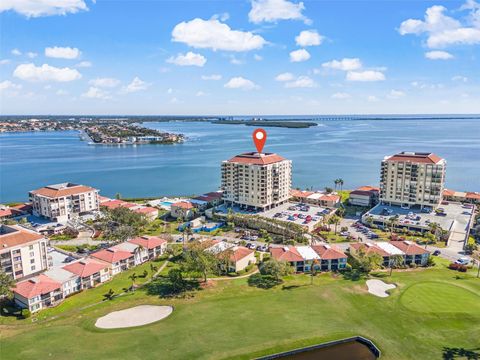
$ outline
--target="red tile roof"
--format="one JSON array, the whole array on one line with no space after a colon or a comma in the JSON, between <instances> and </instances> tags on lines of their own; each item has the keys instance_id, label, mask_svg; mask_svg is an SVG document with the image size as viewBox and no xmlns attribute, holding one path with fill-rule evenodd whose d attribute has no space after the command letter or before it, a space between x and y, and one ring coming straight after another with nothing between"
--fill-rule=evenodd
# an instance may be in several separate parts
<instances>
[{"instance_id":1,"label":"red tile roof","mask_svg":"<svg viewBox=\"0 0 480 360\"><path fill-rule=\"evenodd\" d=\"M343 258L347 258L347 255L342 252L339 248L330 245L322 244L320 245L313 245L311 246L315 252L319 255L322 260L337 259Z\"/></svg>"},{"instance_id":2,"label":"red tile roof","mask_svg":"<svg viewBox=\"0 0 480 360\"><path fill-rule=\"evenodd\" d=\"M282 247L271 247L269 250L273 258L274 258L279 261L286 261L291 262L300 261L304 261L303 257L301 255L295 247L291 246L286 246Z\"/></svg>"},{"instance_id":3,"label":"red tile roof","mask_svg":"<svg viewBox=\"0 0 480 360\"><path fill-rule=\"evenodd\" d=\"M8 209L0 209L0 217L8 217L13 215L13 213L11 209L7 208Z\"/></svg>"},{"instance_id":4,"label":"red tile roof","mask_svg":"<svg viewBox=\"0 0 480 360\"><path fill-rule=\"evenodd\" d=\"M446 189L444 189L443 194L443 196L454 196L455 192L454 190Z\"/></svg>"},{"instance_id":5,"label":"red tile roof","mask_svg":"<svg viewBox=\"0 0 480 360\"><path fill-rule=\"evenodd\" d=\"M114 209L123 206L126 202L121 200L115 199L116 200L112 200L106 201L101 203L100 206L102 206L106 207L110 209Z\"/></svg>"},{"instance_id":6,"label":"red tile roof","mask_svg":"<svg viewBox=\"0 0 480 360\"><path fill-rule=\"evenodd\" d=\"M265 153L261 154L253 152L249 153L240 154L227 161L229 162L247 164L266 165L276 163L282 161L286 159L279 155L272 153Z\"/></svg>"},{"instance_id":7,"label":"red tile roof","mask_svg":"<svg viewBox=\"0 0 480 360\"><path fill-rule=\"evenodd\" d=\"M154 236L150 236L144 235L146 236L142 236L131 239L129 242L143 247L147 249L153 249L162 245L163 244L167 243L167 240Z\"/></svg>"},{"instance_id":8,"label":"red tile roof","mask_svg":"<svg viewBox=\"0 0 480 360\"><path fill-rule=\"evenodd\" d=\"M349 246L357 251L361 249L367 254L371 254L374 253L378 254L383 257L388 256L390 256L390 254L384 250L373 243L353 243Z\"/></svg>"},{"instance_id":9,"label":"red tile roof","mask_svg":"<svg viewBox=\"0 0 480 360\"><path fill-rule=\"evenodd\" d=\"M231 262L235 262L235 263L248 256L255 252L254 251L245 247L241 246L238 246L231 251L230 260Z\"/></svg>"},{"instance_id":10,"label":"red tile roof","mask_svg":"<svg viewBox=\"0 0 480 360\"><path fill-rule=\"evenodd\" d=\"M426 254L430 252L413 242L409 241L390 241L389 243L402 251L407 255L417 255Z\"/></svg>"},{"instance_id":11,"label":"red tile roof","mask_svg":"<svg viewBox=\"0 0 480 360\"><path fill-rule=\"evenodd\" d=\"M178 207L184 209L190 209L194 208L194 206L191 202L185 201L180 201L172 204L171 207Z\"/></svg>"},{"instance_id":12,"label":"red tile roof","mask_svg":"<svg viewBox=\"0 0 480 360\"><path fill-rule=\"evenodd\" d=\"M417 153L403 152L389 157L387 160L390 161L408 162L421 163L436 164L438 163L443 159L438 156L432 153Z\"/></svg>"},{"instance_id":13,"label":"red tile roof","mask_svg":"<svg viewBox=\"0 0 480 360\"><path fill-rule=\"evenodd\" d=\"M30 299L36 296L40 295L47 294L53 291L61 288L62 284L58 282L53 280L45 275L41 274L41 275L31 279L17 283L15 288L11 289L16 293L22 296L27 299Z\"/></svg>"},{"instance_id":14,"label":"red tile roof","mask_svg":"<svg viewBox=\"0 0 480 360\"><path fill-rule=\"evenodd\" d=\"M329 195L324 195L319 198L319 200L324 201L339 202L341 198L339 195L331 194Z\"/></svg>"},{"instance_id":15,"label":"red tile roof","mask_svg":"<svg viewBox=\"0 0 480 360\"><path fill-rule=\"evenodd\" d=\"M223 194L222 192L210 192L205 194L204 194L194 198L195 200L199 200L209 202L221 199Z\"/></svg>"},{"instance_id":16,"label":"red tile roof","mask_svg":"<svg viewBox=\"0 0 480 360\"><path fill-rule=\"evenodd\" d=\"M480 200L480 193L474 192L467 192L466 198L469 199L473 199Z\"/></svg>"},{"instance_id":17,"label":"red tile roof","mask_svg":"<svg viewBox=\"0 0 480 360\"><path fill-rule=\"evenodd\" d=\"M310 191L305 191L293 189L290 191L290 195L293 197L301 198L305 198L315 193Z\"/></svg>"},{"instance_id":18,"label":"red tile roof","mask_svg":"<svg viewBox=\"0 0 480 360\"><path fill-rule=\"evenodd\" d=\"M109 267L107 263L99 261L92 259L82 259L82 260L74 262L63 267L66 270L79 276L83 278L88 277L100 271Z\"/></svg>"},{"instance_id":19,"label":"red tile roof","mask_svg":"<svg viewBox=\"0 0 480 360\"><path fill-rule=\"evenodd\" d=\"M31 193L42 196L51 198L55 198L80 194L93 191L98 191L92 187L81 185L72 185L62 188L56 188L47 186L36 190L31 191Z\"/></svg>"},{"instance_id":20,"label":"red tile roof","mask_svg":"<svg viewBox=\"0 0 480 360\"><path fill-rule=\"evenodd\" d=\"M44 238L42 235L32 230L29 230L17 225L0 225L0 250L10 247L14 247L19 245L26 244L31 242L40 240Z\"/></svg>"},{"instance_id":21,"label":"red tile roof","mask_svg":"<svg viewBox=\"0 0 480 360\"><path fill-rule=\"evenodd\" d=\"M111 264L127 259L133 256L131 252L119 249L113 248L107 248L109 249L104 249L97 252L91 254L90 256L95 257L93 258L99 259Z\"/></svg>"},{"instance_id":22,"label":"red tile roof","mask_svg":"<svg viewBox=\"0 0 480 360\"><path fill-rule=\"evenodd\" d=\"M158 213L158 209L151 207L142 207L138 209L133 210L136 211L134 212L147 214L152 213Z\"/></svg>"},{"instance_id":23,"label":"red tile roof","mask_svg":"<svg viewBox=\"0 0 480 360\"><path fill-rule=\"evenodd\" d=\"M369 186L363 186L358 188L355 190L360 191L369 191L378 192L381 190L377 187Z\"/></svg>"}]
</instances>

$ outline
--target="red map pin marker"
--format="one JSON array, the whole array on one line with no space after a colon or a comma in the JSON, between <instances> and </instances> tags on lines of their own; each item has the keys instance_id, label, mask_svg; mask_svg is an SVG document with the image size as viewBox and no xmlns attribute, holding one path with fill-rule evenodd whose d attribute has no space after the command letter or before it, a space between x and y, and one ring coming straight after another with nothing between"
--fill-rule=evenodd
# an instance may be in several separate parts
<instances>
[{"instance_id":1,"label":"red map pin marker","mask_svg":"<svg viewBox=\"0 0 480 360\"><path fill-rule=\"evenodd\" d=\"M267 138L267 134L265 130L261 128L257 128L259 129L254 130L253 135L252 133L253 140L257 149L258 153L261 153L265 144Z\"/></svg>"}]
</instances>

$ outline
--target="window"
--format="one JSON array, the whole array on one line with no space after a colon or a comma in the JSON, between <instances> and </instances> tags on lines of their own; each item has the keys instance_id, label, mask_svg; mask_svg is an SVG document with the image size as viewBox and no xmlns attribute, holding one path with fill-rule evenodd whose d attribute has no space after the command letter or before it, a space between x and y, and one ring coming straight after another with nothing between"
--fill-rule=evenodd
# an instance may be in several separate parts
<instances>
[{"instance_id":1,"label":"window","mask_svg":"<svg viewBox=\"0 0 480 360\"><path fill-rule=\"evenodd\" d=\"M35 264L35 259L31 259L30 262L31 264Z\"/></svg>"},{"instance_id":2,"label":"window","mask_svg":"<svg viewBox=\"0 0 480 360\"><path fill-rule=\"evenodd\" d=\"M36 268L33 264L31 267L31 271L35 271Z\"/></svg>"},{"instance_id":3,"label":"window","mask_svg":"<svg viewBox=\"0 0 480 360\"><path fill-rule=\"evenodd\" d=\"M35 255L35 253L33 252L31 252L29 253L30 257L34 257Z\"/></svg>"},{"instance_id":4,"label":"window","mask_svg":"<svg viewBox=\"0 0 480 360\"><path fill-rule=\"evenodd\" d=\"M33 248L33 245L30 245L29 248L29 250L33 250L34 246Z\"/></svg>"}]
</instances>

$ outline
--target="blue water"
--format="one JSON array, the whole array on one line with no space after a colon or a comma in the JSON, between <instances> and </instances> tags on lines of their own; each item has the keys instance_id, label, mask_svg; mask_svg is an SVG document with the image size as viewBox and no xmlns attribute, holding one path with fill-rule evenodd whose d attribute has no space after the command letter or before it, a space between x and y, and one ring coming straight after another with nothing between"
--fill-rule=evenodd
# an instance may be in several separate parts
<instances>
[{"instance_id":1,"label":"blue water","mask_svg":"<svg viewBox=\"0 0 480 360\"><path fill-rule=\"evenodd\" d=\"M218 125L194 122L172 122L168 123L144 123L153 128L186 134L189 139L184 144L170 145L111 146L91 145L79 139L78 132L15 133L0 134L0 202L22 201L27 199L28 191L44 185L68 181L90 185L100 189L102 195L113 196L119 192L123 197L172 195L191 195L216 190L220 184L220 162L239 153L255 150L250 136L254 128L240 125ZM320 121L319 126L306 129L266 128L268 135L265 151L276 152L293 161L293 183L295 187L310 187L321 189L326 186L333 186L333 179L344 178L344 188L352 188L367 184L378 184L380 162L384 156L400 151L432 151L448 160L447 186L454 189L470 191L480 191L480 120L362 120Z\"/></svg>"}]
</instances>

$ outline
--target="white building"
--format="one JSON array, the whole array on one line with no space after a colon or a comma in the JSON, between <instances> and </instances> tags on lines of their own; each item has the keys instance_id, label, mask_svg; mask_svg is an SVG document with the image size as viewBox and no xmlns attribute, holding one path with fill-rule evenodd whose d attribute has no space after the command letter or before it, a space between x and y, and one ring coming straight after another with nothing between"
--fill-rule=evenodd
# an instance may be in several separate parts
<instances>
[{"instance_id":1,"label":"white building","mask_svg":"<svg viewBox=\"0 0 480 360\"><path fill-rule=\"evenodd\" d=\"M99 207L98 190L91 187L69 183L61 183L63 184L50 185L36 190L30 191L29 196L33 209L33 214L37 216L41 216L57 222L64 223L86 213L98 211Z\"/></svg>"},{"instance_id":2,"label":"white building","mask_svg":"<svg viewBox=\"0 0 480 360\"><path fill-rule=\"evenodd\" d=\"M49 258L47 251L47 246L48 240L40 234L17 225L0 225L0 269L15 279L19 279L45 270L50 267Z\"/></svg>"},{"instance_id":3,"label":"white building","mask_svg":"<svg viewBox=\"0 0 480 360\"><path fill-rule=\"evenodd\" d=\"M222 161L222 182L223 198L226 203L232 205L237 205L244 208L251 208L263 210L267 210L286 202L290 197L292 162L274 153L257 153L253 152L238 155L226 161Z\"/></svg>"},{"instance_id":4,"label":"white building","mask_svg":"<svg viewBox=\"0 0 480 360\"><path fill-rule=\"evenodd\" d=\"M380 201L385 204L398 205L405 207L417 206L424 207L436 207L441 203L445 180L446 161L433 153L402 152L395 155L385 157L381 166Z\"/></svg>"}]
</instances>

